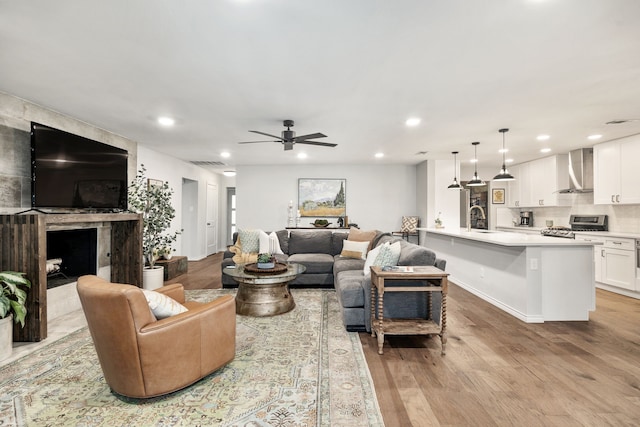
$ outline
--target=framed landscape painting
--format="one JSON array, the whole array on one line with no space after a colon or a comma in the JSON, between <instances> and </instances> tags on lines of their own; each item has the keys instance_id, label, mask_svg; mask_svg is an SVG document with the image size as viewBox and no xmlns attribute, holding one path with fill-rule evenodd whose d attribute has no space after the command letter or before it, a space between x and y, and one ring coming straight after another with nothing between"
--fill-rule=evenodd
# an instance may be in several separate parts
<instances>
[{"instance_id":1,"label":"framed landscape painting","mask_svg":"<svg viewBox=\"0 0 640 427\"><path fill-rule=\"evenodd\" d=\"M298 181L298 208L302 217L338 217L346 215L346 179L312 179L300 178Z\"/></svg>"}]
</instances>

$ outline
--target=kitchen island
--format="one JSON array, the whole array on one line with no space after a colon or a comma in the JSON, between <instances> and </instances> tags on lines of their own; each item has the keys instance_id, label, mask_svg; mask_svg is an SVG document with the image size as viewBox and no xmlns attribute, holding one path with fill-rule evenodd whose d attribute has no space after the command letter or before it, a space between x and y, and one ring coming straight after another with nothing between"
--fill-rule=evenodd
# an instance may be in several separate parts
<instances>
[{"instance_id":1,"label":"kitchen island","mask_svg":"<svg viewBox=\"0 0 640 427\"><path fill-rule=\"evenodd\" d=\"M541 323L547 321L589 321L589 312L595 310L595 289L593 255L593 242L517 233L481 230L469 231L465 229L423 229L426 233L425 246L437 253L439 258L447 259L447 270L450 274L450 281L527 323Z\"/></svg>"}]
</instances>

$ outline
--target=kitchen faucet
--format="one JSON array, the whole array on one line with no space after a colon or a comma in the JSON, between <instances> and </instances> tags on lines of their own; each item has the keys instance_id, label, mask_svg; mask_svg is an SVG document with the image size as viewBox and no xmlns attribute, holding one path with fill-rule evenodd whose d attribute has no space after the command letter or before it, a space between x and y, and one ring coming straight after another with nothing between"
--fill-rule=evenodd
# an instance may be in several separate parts
<instances>
[{"instance_id":1,"label":"kitchen faucet","mask_svg":"<svg viewBox=\"0 0 640 427\"><path fill-rule=\"evenodd\" d=\"M470 207L467 213L467 231L471 231L471 218L470 220L472 209L476 208L480 210L481 216L482 219L486 219L485 211L482 207L478 205L475 205Z\"/></svg>"}]
</instances>

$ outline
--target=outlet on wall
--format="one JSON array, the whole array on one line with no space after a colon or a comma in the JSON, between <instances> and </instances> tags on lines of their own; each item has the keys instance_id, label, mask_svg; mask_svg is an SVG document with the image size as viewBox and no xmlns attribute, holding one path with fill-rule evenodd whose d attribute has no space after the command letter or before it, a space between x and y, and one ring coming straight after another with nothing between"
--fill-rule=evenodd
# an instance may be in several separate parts
<instances>
[{"instance_id":1,"label":"outlet on wall","mask_svg":"<svg viewBox=\"0 0 640 427\"><path fill-rule=\"evenodd\" d=\"M532 258L530 261L530 269L533 270L537 270L538 268L538 259L536 258Z\"/></svg>"}]
</instances>

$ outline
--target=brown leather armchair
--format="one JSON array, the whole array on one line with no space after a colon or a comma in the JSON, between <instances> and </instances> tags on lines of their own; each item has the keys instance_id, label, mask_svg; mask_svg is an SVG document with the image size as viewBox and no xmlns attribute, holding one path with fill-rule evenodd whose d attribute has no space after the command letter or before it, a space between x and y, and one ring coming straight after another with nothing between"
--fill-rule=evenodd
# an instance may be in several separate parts
<instances>
[{"instance_id":1,"label":"brown leather armchair","mask_svg":"<svg viewBox=\"0 0 640 427\"><path fill-rule=\"evenodd\" d=\"M88 325L106 381L113 391L122 395L137 398L148 398L172 392L188 386L233 360L235 355L236 318L234 296L226 295L208 303L185 302L183 285L177 284L168 285L156 290L172 298L185 306L189 311L157 321L141 289L131 285L111 283L96 276L83 276L78 279L78 292Z\"/></svg>"}]
</instances>

